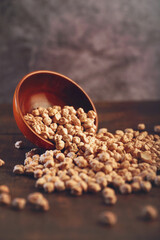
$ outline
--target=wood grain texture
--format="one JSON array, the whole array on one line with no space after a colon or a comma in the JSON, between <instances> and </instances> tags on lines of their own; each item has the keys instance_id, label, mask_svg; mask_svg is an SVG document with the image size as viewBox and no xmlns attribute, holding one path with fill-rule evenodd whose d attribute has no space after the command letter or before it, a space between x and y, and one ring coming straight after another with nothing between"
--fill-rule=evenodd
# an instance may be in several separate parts
<instances>
[{"instance_id":1,"label":"wood grain texture","mask_svg":"<svg viewBox=\"0 0 160 240\"><path fill-rule=\"evenodd\" d=\"M39 240L43 239L66 240L78 240L82 239L87 240L106 239L117 240L121 239L126 240L154 240L160 239L160 217L154 222L149 223L139 220L139 212L144 204L152 204L157 207L160 213L160 189L154 187L149 194L140 193L127 196L118 195L118 201L116 205L111 207L104 205L101 194L85 194L81 197L75 197L71 196L67 193L62 193L44 194L49 201L51 208L49 212L44 213L31 211L28 207L22 212L17 212L9 208L0 206L0 240L17 240L21 239L26 240ZM34 146L24 138L18 129L13 118L11 105L0 105L0 157L6 161L6 165L0 169L0 184L7 184L11 190L12 197L27 197L28 194L36 190L34 186L35 180L31 178L23 176L15 176L12 172L14 165L23 163L25 152ZM106 127L111 131L118 129L123 129L127 127L132 127L136 128L138 122L142 122L146 123L148 131L152 131L154 124L160 123L160 102L132 102L128 103L97 103L96 105L99 116L99 127ZM97 222L98 214L104 210L110 210L116 213L118 217L118 222L116 226L112 228L103 227ZM14 143L18 140L23 140L27 147L22 150L14 149Z\"/></svg>"}]
</instances>

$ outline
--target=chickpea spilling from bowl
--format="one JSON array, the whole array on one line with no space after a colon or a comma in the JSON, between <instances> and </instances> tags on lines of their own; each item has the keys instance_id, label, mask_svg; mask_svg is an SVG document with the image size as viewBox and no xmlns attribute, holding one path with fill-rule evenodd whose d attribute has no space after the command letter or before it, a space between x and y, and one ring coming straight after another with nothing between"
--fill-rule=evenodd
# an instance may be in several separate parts
<instances>
[{"instance_id":1,"label":"chickpea spilling from bowl","mask_svg":"<svg viewBox=\"0 0 160 240\"><path fill-rule=\"evenodd\" d=\"M32 128L35 132L44 138L53 141L57 150L62 150L67 149L74 150L74 152L78 151L78 144L82 143L81 138L86 136L95 134L96 130L95 122L96 114L93 110L90 111L86 114L82 108L80 108L76 111L73 106L65 106L62 108L59 106L55 106L47 108L40 107L33 110L31 114L27 114L23 117Z\"/></svg>"},{"instance_id":2,"label":"chickpea spilling from bowl","mask_svg":"<svg viewBox=\"0 0 160 240\"><path fill-rule=\"evenodd\" d=\"M160 136L156 134L150 134L145 130L145 124L139 124L138 131L128 128L123 131L118 129L114 134L109 132L106 128L100 128L97 134L95 125L96 113L92 110L87 113L81 108L76 109L71 106L65 106L61 109L60 105L46 108L39 107L23 117L33 130L42 137L51 141L55 144L55 150L48 150L41 154L39 154L33 150L27 153L24 161L24 165L16 165L12 171L16 174L24 174L35 177L36 181L35 186L40 189L44 189L45 192L50 193L57 191L62 191L67 190L74 195L79 196L86 192L102 192L103 199L105 204L114 205L117 201L117 197L116 192L118 191L122 194L130 194L142 191L149 192L153 185L160 186L160 176L156 174L160 167Z\"/></svg>"}]
</instances>

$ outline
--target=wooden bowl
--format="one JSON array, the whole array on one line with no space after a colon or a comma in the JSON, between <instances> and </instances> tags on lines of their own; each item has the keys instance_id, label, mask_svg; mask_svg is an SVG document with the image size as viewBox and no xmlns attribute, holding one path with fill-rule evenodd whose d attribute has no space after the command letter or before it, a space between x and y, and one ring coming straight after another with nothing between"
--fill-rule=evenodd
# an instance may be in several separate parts
<instances>
[{"instance_id":1,"label":"wooden bowl","mask_svg":"<svg viewBox=\"0 0 160 240\"><path fill-rule=\"evenodd\" d=\"M16 122L20 130L26 138L36 145L43 148L48 149L53 149L55 148L54 144L50 141L43 138L34 131L27 123L24 119L24 114L31 112L31 110L39 106L46 107L54 105L59 105L63 107L65 105L69 105L74 106L77 110L77 108L81 107L87 112L90 110L94 110L96 113L96 109L93 103L89 97L81 87L76 83L72 80L65 76L55 72L42 70L40 71L36 71L28 74L22 78L22 79L16 87L13 99L13 111ZM98 127L98 116L96 119L96 127Z\"/></svg>"}]
</instances>

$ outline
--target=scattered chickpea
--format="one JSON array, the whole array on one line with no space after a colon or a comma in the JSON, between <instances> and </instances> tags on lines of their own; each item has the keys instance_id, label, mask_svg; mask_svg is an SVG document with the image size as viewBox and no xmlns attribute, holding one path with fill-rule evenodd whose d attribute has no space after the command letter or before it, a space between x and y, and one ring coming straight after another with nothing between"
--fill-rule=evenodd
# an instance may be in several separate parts
<instances>
[{"instance_id":1,"label":"scattered chickpea","mask_svg":"<svg viewBox=\"0 0 160 240\"><path fill-rule=\"evenodd\" d=\"M132 188L130 184L125 183L125 184L120 185L119 189L121 194L128 194L132 192Z\"/></svg>"},{"instance_id":2,"label":"scattered chickpea","mask_svg":"<svg viewBox=\"0 0 160 240\"><path fill-rule=\"evenodd\" d=\"M71 194L74 194L72 195L78 196L82 195L82 188L80 184L76 184L72 186L74 187L71 188Z\"/></svg>"},{"instance_id":3,"label":"scattered chickpea","mask_svg":"<svg viewBox=\"0 0 160 240\"><path fill-rule=\"evenodd\" d=\"M102 194L103 195L105 204L113 205L117 202L117 198L115 192L112 188L107 187L103 189Z\"/></svg>"},{"instance_id":4,"label":"scattered chickpea","mask_svg":"<svg viewBox=\"0 0 160 240\"><path fill-rule=\"evenodd\" d=\"M50 168L55 166L53 165L55 165L53 160L52 159L47 161L46 162L44 165L45 168Z\"/></svg>"},{"instance_id":5,"label":"scattered chickpea","mask_svg":"<svg viewBox=\"0 0 160 240\"><path fill-rule=\"evenodd\" d=\"M0 204L5 205L10 205L11 201L11 198L9 194L7 193L1 193L0 196Z\"/></svg>"},{"instance_id":6,"label":"scattered chickpea","mask_svg":"<svg viewBox=\"0 0 160 240\"><path fill-rule=\"evenodd\" d=\"M10 192L9 188L7 187L9 186L4 185L0 185L0 194L3 193L9 194Z\"/></svg>"},{"instance_id":7,"label":"scattered chickpea","mask_svg":"<svg viewBox=\"0 0 160 240\"><path fill-rule=\"evenodd\" d=\"M141 214L141 217L145 220L150 220L150 221L154 220L158 217L158 213L157 209L153 206L149 205L145 206L142 208Z\"/></svg>"},{"instance_id":8,"label":"scattered chickpea","mask_svg":"<svg viewBox=\"0 0 160 240\"><path fill-rule=\"evenodd\" d=\"M107 187L103 189L102 193L104 197L109 194L115 194L115 190L111 188Z\"/></svg>"},{"instance_id":9,"label":"scattered chickpea","mask_svg":"<svg viewBox=\"0 0 160 240\"><path fill-rule=\"evenodd\" d=\"M66 181L65 186L66 184L66 189L72 189L74 185L77 185L77 182L75 180L69 179L71 180Z\"/></svg>"},{"instance_id":10,"label":"scattered chickpea","mask_svg":"<svg viewBox=\"0 0 160 240\"><path fill-rule=\"evenodd\" d=\"M25 155L26 159L27 157L31 157L36 154L37 154L39 150L36 148L31 149L29 152L28 151Z\"/></svg>"},{"instance_id":11,"label":"scattered chickpea","mask_svg":"<svg viewBox=\"0 0 160 240\"><path fill-rule=\"evenodd\" d=\"M150 153L146 151L144 152L139 152L139 156L141 160L147 163L152 163L152 158Z\"/></svg>"},{"instance_id":12,"label":"scattered chickpea","mask_svg":"<svg viewBox=\"0 0 160 240\"><path fill-rule=\"evenodd\" d=\"M65 158L65 155L63 153L59 153L56 155L56 159L61 162L63 162Z\"/></svg>"},{"instance_id":13,"label":"scattered chickpea","mask_svg":"<svg viewBox=\"0 0 160 240\"><path fill-rule=\"evenodd\" d=\"M156 173L154 172L149 172L146 176L146 180L152 182L154 181L156 177Z\"/></svg>"},{"instance_id":14,"label":"scattered chickpea","mask_svg":"<svg viewBox=\"0 0 160 240\"><path fill-rule=\"evenodd\" d=\"M45 184L44 182L43 188L45 192L50 193L54 191L54 187L55 187L53 183L51 182L46 182Z\"/></svg>"},{"instance_id":15,"label":"scattered chickpea","mask_svg":"<svg viewBox=\"0 0 160 240\"><path fill-rule=\"evenodd\" d=\"M55 188L57 191L61 191L65 190L65 185L63 181L59 179L60 180L55 181Z\"/></svg>"},{"instance_id":16,"label":"scattered chickpea","mask_svg":"<svg viewBox=\"0 0 160 240\"><path fill-rule=\"evenodd\" d=\"M107 185L107 179L104 177L98 177L97 176L96 181L101 187L102 188L106 187Z\"/></svg>"},{"instance_id":17,"label":"scattered chickpea","mask_svg":"<svg viewBox=\"0 0 160 240\"><path fill-rule=\"evenodd\" d=\"M26 200L23 198L16 198L14 199L13 199L12 203L12 207L15 209L19 210L23 210L24 209L26 204Z\"/></svg>"},{"instance_id":18,"label":"scattered chickpea","mask_svg":"<svg viewBox=\"0 0 160 240\"><path fill-rule=\"evenodd\" d=\"M106 212L102 212L99 216L99 222L106 225L110 226L114 226L117 222L117 217L113 212L109 211L104 211Z\"/></svg>"},{"instance_id":19,"label":"scattered chickpea","mask_svg":"<svg viewBox=\"0 0 160 240\"><path fill-rule=\"evenodd\" d=\"M101 189L100 185L97 183L92 182L88 182L88 189L90 192L94 192L95 193L100 191Z\"/></svg>"},{"instance_id":20,"label":"scattered chickpea","mask_svg":"<svg viewBox=\"0 0 160 240\"><path fill-rule=\"evenodd\" d=\"M154 182L156 186L160 187L160 175L159 175L155 177Z\"/></svg>"},{"instance_id":21,"label":"scattered chickpea","mask_svg":"<svg viewBox=\"0 0 160 240\"><path fill-rule=\"evenodd\" d=\"M0 166L1 168L4 164L5 166L5 164L4 160L0 159Z\"/></svg>"},{"instance_id":22,"label":"scattered chickpea","mask_svg":"<svg viewBox=\"0 0 160 240\"><path fill-rule=\"evenodd\" d=\"M88 163L87 162L84 158L85 157L80 156L76 158L74 158L74 161L77 165L78 166L81 168L83 168L87 167Z\"/></svg>"},{"instance_id":23,"label":"scattered chickpea","mask_svg":"<svg viewBox=\"0 0 160 240\"><path fill-rule=\"evenodd\" d=\"M34 178L41 178L43 173L42 174L42 170L40 169L38 169L34 171Z\"/></svg>"},{"instance_id":24,"label":"scattered chickpea","mask_svg":"<svg viewBox=\"0 0 160 240\"><path fill-rule=\"evenodd\" d=\"M138 130L145 130L146 127L144 123L139 123L138 126Z\"/></svg>"},{"instance_id":25,"label":"scattered chickpea","mask_svg":"<svg viewBox=\"0 0 160 240\"><path fill-rule=\"evenodd\" d=\"M86 182L82 180L79 182L79 183L81 187L84 192L87 192L88 188L88 186Z\"/></svg>"},{"instance_id":26,"label":"scattered chickpea","mask_svg":"<svg viewBox=\"0 0 160 240\"><path fill-rule=\"evenodd\" d=\"M28 201L32 206L33 207L38 210L48 211L49 209L49 204L47 200L41 193L37 192L33 193L32 193L28 195Z\"/></svg>"},{"instance_id":27,"label":"scattered chickpea","mask_svg":"<svg viewBox=\"0 0 160 240\"><path fill-rule=\"evenodd\" d=\"M43 186L46 182L46 179L43 177L39 178L36 182L35 187L39 188L43 188Z\"/></svg>"},{"instance_id":28,"label":"scattered chickpea","mask_svg":"<svg viewBox=\"0 0 160 240\"><path fill-rule=\"evenodd\" d=\"M65 146L65 142L61 140L60 141L56 141L56 149L60 150L64 149Z\"/></svg>"},{"instance_id":29,"label":"scattered chickpea","mask_svg":"<svg viewBox=\"0 0 160 240\"><path fill-rule=\"evenodd\" d=\"M14 173L19 175L24 174L24 166L22 165L15 165L13 170L13 174Z\"/></svg>"},{"instance_id":30,"label":"scattered chickpea","mask_svg":"<svg viewBox=\"0 0 160 240\"><path fill-rule=\"evenodd\" d=\"M141 181L140 183L141 189L145 192L149 192L151 190L152 186L150 182L148 181Z\"/></svg>"},{"instance_id":31,"label":"scattered chickpea","mask_svg":"<svg viewBox=\"0 0 160 240\"><path fill-rule=\"evenodd\" d=\"M132 184L131 182L132 192L139 192L141 189L140 182L133 182Z\"/></svg>"},{"instance_id":32,"label":"scattered chickpea","mask_svg":"<svg viewBox=\"0 0 160 240\"><path fill-rule=\"evenodd\" d=\"M88 117L91 118L95 119L97 115L96 112L95 112L92 110L91 109L88 113Z\"/></svg>"},{"instance_id":33,"label":"scattered chickpea","mask_svg":"<svg viewBox=\"0 0 160 240\"><path fill-rule=\"evenodd\" d=\"M20 140L19 142L18 140L15 144L15 148L20 149L22 149L24 146L22 141Z\"/></svg>"},{"instance_id":34,"label":"scattered chickpea","mask_svg":"<svg viewBox=\"0 0 160 240\"><path fill-rule=\"evenodd\" d=\"M160 133L160 125L155 125L154 127L154 131L157 133Z\"/></svg>"}]
</instances>

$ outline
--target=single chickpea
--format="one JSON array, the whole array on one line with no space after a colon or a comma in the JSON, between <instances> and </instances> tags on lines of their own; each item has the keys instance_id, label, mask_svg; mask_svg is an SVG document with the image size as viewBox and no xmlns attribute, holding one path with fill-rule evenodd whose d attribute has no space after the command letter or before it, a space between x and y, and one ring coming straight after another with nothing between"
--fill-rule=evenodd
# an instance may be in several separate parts
<instances>
[{"instance_id":1,"label":"single chickpea","mask_svg":"<svg viewBox=\"0 0 160 240\"><path fill-rule=\"evenodd\" d=\"M104 211L106 212L102 212L99 217L99 219L100 223L111 226L114 226L117 222L117 217L114 213L109 211Z\"/></svg>"},{"instance_id":2,"label":"single chickpea","mask_svg":"<svg viewBox=\"0 0 160 240\"><path fill-rule=\"evenodd\" d=\"M158 217L158 213L157 209L153 206L149 205L145 206L142 208L141 214L141 217L145 220L150 220L150 221L154 220Z\"/></svg>"}]
</instances>

